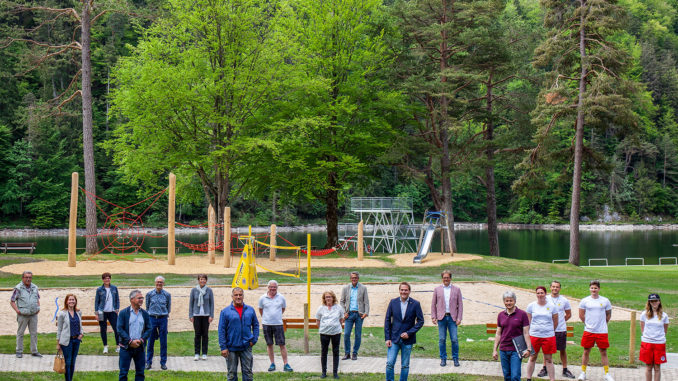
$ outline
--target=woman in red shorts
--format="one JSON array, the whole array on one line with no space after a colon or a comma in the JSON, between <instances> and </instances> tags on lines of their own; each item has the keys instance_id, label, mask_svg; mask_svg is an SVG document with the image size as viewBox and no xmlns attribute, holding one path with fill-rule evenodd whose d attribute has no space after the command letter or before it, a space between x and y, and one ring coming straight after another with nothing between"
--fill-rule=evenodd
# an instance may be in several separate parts
<instances>
[{"instance_id":1,"label":"woman in red shorts","mask_svg":"<svg viewBox=\"0 0 678 381\"><path fill-rule=\"evenodd\" d=\"M547 292L545 286L540 286L536 288L537 301L530 303L526 310L530 324L529 334L534 353L530 358L527 367L528 381L530 381L535 367L536 360L540 350L542 351L549 378L551 381L555 381L555 375L554 366L552 360L552 354L556 353L556 348L555 329L558 324L558 312L554 304L546 299Z\"/></svg>"},{"instance_id":2,"label":"woman in red shorts","mask_svg":"<svg viewBox=\"0 0 678 381\"><path fill-rule=\"evenodd\" d=\"M658 294L653 293L649 295L645 310L640 317L642 335L640 353L640 360L646 364L645 381L653 381L653 369L654 371L654 381L659 381L661 378L660 364L667 362L666 357L666 334L668 329L669 319L667 314L663 312L660 298Z\"/></svg>"}]
</instances>

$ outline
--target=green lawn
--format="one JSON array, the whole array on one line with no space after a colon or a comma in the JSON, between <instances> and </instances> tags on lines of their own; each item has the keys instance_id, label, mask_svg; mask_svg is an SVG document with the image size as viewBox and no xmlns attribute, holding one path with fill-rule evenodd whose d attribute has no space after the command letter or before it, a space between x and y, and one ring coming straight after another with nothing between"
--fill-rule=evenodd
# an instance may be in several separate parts
<instances>
[{"instance_id":1,"label":"green lawn","mask_svg":"<svg viewBox=\"0 0 678 381\"><path fill-rule=\"evenodd\" d=\"M459 326L460 356L462 360L474 360L491 361L492 341L488 340L484 325ZM615 366L628 366L629 322L611 322L610 327L610 337L611 347L608 351L611 364ZM434 358L438 358L437 327L426 326L417 334L417 343L412 356ZM364 328L360 355L368 357L385 357L385 349L382 328ZM193 332L170 332L168 339L168 355L173 356L193 356ZM80 348L80 354L101 355L101 342L98 333L90 333L84 339ZM288 330L286 335L288 352L299 354L303 353L303 330ZM570 345L568 349L570 363L579 364L583 349L578 345L583 329L583 323L575 323L575 345ZM55 334L40 334L38 339L39 349L43 354L55 354ZM0 353L15 353L15 335L0 336ZM678 330L669 330L667 349L670 353L678 350ZM219 356L217 333L211 330L209 354L213 356ZM312 332L309 344L311 353L320 353L320 343L316 332ZM254 348L254 353L265 354L266 349L261 336L260 341ZM591 357L592 366L600 364L599 352L593 350ZM636 357L639 350L640 330L638 326ZM25 340L25 353L29 353L28 340ZM555 356L555 361L559 364L559 356ZM116 356L112 350L108 355ZM109 341L113 338L109 333Z\"/></svg>"},{"instance_id":2,"label":"green lawn","mask_svg":"<svg viewBox=\"0 0 678 381\"><path fill-rule=\"evenodd\" d=\"M226 379L226 373L198 372L151 371L146 373L146 381L184 381L188 380L205 381L222 381ZM499 381L504 379L497 377L462 375L416 375L410 374L408 380L420 381ZM257 373L255 377L256 381L271 381L284 380L293 381L320 380L320 375L313 373L291 373L275 372L274 374L264 373ZM63 380L63 376L55 373L6 373L0 372L0 378L4 381L49 381ZM78 380L87 381L112 380L117 379L117 372L76 372L74 378ZM362 373L358 374L340 373L340 379L346 380L377 381L383 381L385 375Z\"/></svg>"}]
</instances>

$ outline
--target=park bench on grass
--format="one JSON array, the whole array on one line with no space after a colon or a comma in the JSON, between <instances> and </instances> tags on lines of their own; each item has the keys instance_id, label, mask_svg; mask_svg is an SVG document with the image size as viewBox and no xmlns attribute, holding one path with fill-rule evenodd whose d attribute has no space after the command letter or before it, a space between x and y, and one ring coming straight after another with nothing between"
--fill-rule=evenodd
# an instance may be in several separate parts
<instances>
[{"instance_id":1,"label":"park bench on grass","mask_svg":"<svg viewBox=\"0 0 678 381\"><path fill-rule=\"evenodd\" d=\"M95 315L83 315L82 318L82 325L85 326L99 326L99 321L97 320ZM110 326L110 321L107 321L107 326Z\"/></svg>"},{"instance_id":2,"label":"park bench on grass","mask_svg":"<svg viewBox=\"0 0 678 381\"><path fill-rule=\"evenodd\" d=\"M497 331L497 324L495 323L487 323L486 326L486 333L490 335L495 335ZM568 324L566 328L567 332L567 337L574 337L574 327ZM494 336L490 336L492 337L488 337L488 340L494 340ZM574 342L568 340L568 344L574 344Z\"/></svg>"},{"instance_id":3,"label":"park bench on grass","mask_svg":"<svg viewBox=\"0 0 678 381\"><path fill-rule=\"evenodd\" d=\"M36 242L28 242L14 243L10 243L4 242L6 243L0 243L0 250L2 250L4 254L7 254L8 249L9 250L29 250L30 255L34 253L33 252L36 248Z\"/></svg>"},{"instance_id":4,"label":"park bench on grass","mask_svg":"<svg viewBox=\"0 0 678 381\"><path fill-rule=\"evenodd\" d=\"M304 318L283 318L283 327L285 332L288 329L304 329ZM319 322L314 318L308 319L309 323L309 329L319 329ZM344 323L342 323L342 328L344 327Z\"/></svg>"},{"instance_id":5,"label":"park bench on grass","mask_svg":"<svg viewBox=\"0 0 678 381\"><path fill-rule=\"evenodd\" d=\"M152 253L155 255L157 250L162 249L168 250L168 247L149 247L152 249ZM178 254L180 249L179 246L175 246L175 254Z\"/></svg>"}]
</instances>

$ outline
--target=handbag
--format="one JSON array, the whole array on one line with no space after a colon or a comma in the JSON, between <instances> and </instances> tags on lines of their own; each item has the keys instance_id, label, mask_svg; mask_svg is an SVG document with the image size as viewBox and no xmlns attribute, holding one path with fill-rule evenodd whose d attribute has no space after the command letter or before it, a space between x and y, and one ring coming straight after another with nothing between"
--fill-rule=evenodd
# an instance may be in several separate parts
<instances>
[{"instance_id":1,"label":"handbag","mask_svg":"<svg viewBox=\"0 0 678 381\"><path fill-rule=\"evenodd\" d=\"M54 359L53 369L55 373L64 374L65 372L65 359L63 353L61 349L59 349Z\"/></svg>"}]
</instances>

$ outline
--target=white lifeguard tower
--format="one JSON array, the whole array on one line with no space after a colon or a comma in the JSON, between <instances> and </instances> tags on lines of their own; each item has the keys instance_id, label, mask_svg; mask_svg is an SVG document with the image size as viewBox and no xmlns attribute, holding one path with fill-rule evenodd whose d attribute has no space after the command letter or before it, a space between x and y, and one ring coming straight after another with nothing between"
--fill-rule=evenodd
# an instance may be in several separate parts
<instances>
[{"instance_id":1,"label":"white lifeguard tower","mask_svg":"<svg viewBox=\"0 0 678 381\"><path fill-rule=\"evenodd\" d=\"M403 197L353 197L350 203L350 210L364 222L364 242L368 249L373 252L402 253L416 252L418 237L417 233L421 225L415 224L411 199ZM357 239L344 237L343 241L357 243Z\"/></svg>"}]
</instances>

